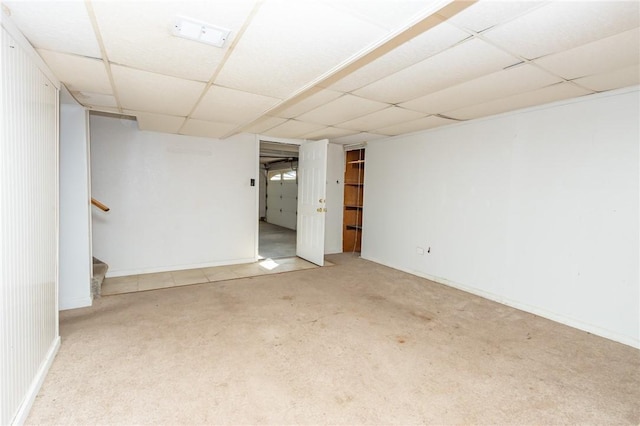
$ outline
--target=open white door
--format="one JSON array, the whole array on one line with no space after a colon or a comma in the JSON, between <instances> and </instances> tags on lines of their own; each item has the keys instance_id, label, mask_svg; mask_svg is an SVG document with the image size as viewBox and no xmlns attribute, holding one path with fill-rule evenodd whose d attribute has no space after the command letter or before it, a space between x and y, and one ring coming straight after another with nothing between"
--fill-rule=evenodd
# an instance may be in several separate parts
<instances>
[{"instance_id":1,"label":"open white door","mask_svg":"<svg viewBox=\"0 0 640 426\"><path fill-rule=\"evenodd\" d=\"M328 139L319 141L308 142L300 146L298 168L298 185L297 240L296 255L322 267L324 260L325 223L326 203L326 180Z\"/></svg>"}]
</instances>

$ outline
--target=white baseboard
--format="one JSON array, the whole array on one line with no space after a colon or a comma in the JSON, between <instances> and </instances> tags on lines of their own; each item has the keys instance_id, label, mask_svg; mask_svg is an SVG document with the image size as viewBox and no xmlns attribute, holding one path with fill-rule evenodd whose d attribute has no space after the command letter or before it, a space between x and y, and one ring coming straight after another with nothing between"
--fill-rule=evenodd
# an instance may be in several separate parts
<instances>
[{"instance_id":1,"label":"white baseboard","mask_svg":"<svg viewBox=\"0 0 640 426\"><path fill-rule=\"evenodd\" d=\"M88 297L77 298L73 299L59 299L59 309L60 311L64 310L75 309L79 308L92 306L92 299L89 295Z\"/></svg>"},{"instance_id":2,"label":"white baseboard","mask_svg":"<svg viewBox=\"0 0 640 426\"><path fill-rule=\"evenodd\" d=\"M31 408L42 385L46 377L50 367L57 353L60 346L60 336L56 336L49 349L21 404L11 424L20 426L25 423L29 414Z\"/></svg>"},{"instance_id":3,"label":"white baseboard","mask_svg":"<svg viewBox=\"0 0 640 426\"><path fill-rule=\"evenodd\" d=\"M373 258L363 256L364 259L423 278L479 296L483 298L497 302L562 324L620 343L639 349L640 349L640 338L635 338L622 334L560 314L548 311L541 308L510 299L473 287L468 286L442 278L423 273L419 271L411 270L388 264Z\"/></svg>"}]
</instances>

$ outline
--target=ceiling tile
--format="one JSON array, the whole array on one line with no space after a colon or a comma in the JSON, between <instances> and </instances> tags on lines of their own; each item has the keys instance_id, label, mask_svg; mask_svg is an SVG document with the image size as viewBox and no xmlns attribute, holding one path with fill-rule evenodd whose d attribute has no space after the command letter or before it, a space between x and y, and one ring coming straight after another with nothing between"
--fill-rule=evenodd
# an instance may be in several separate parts
<instances>
[{"instance_id":1,"label":"ceiling tile","mask_svg":"<svg viewBox=\"0 0 640 426\"><path fill-rule=\"evenodd\" d=\"M188 79L208 82L222 61L229 47L254 6L256 0L212 1L191 1L100 1L92 2L107 54L112 62L148 71ZM171 30L178 15L232 30L230 36L223 48L213 46L173 36Z\"/></svg>"},{"instance_id":2,"label":"ceiling tile","mask_svg":"<svg viewBox=\"0 0 640 426\"><path fill-rule=\"evenodd\" d=\"M424 2L413 0L396 0L392 1L386 0L349 1L341 0L322 0L326 3L329 4L341 12L346 12L358 18L372 23L388 30L392 30L405 23L418 14L427 7L428 2Z\"/></svg>"},{"instance_id":3,"label":"ceiling tile","mask_svg":"<svg viewBox=\"0 0 640 426\"><path fill-rule=\"evenodd\" d=\"M517 58L511 56L483 41L478 39L471 39L405 69L355 91L354 94L370 99L396 104L410 100L426 94L440 90L452 85L496 71L519 62Z\"/></svg>"},{"instance_id":4,"label":"ceiling tile","mask_svg":"<svg viewBox=\"0 0 640 426\"><path fill-rule=\"evenodd\" d=\"M551 85L563 80L531 65L519 65L450 87L445 89L401 104L405 108L430 114L438 114L471 105L477 104L523 92Z\"/></svg>"},{"instance_id":5,"label":"ceiling tile","mask_svg":"<svg viewBox=\"0 0 640 426\"><path fill-rule=\"evenodd\" d=\"M572 79L602 73L640 63L640 27L571 49L566 51L536 59L535 63L548 70L567 79Z\"/></svg>"},{"instance_id":6,"label":"ceiling tile","mask_svg":"<svg viewBox=\"0 0 640 426\"><path fill-rule=\"evenodd\" d=\"M184 135L213 138L221 138L225 136L234 129L237 125L226 123L219 123L192 119L188 119L179 133Z\"/></svg>"},{"instance_id":7,"label":"ceiling tile","mask_svg":"<svg viewBox=\"0 0 640 426\"><path fill-rule=\"evenodd\" d=\"M248 126L242 129L243 132L253 133L260 134L274 127L287 121L287 119L278 117L267 116L263 116Z\"/></svg>"},{"instance_id":8,"label":"ceiling tile","mask_svg":"<svg viewBox=\"0 0 640 426\"><path fill-rule=\"evenodd\" d=\"M337 99L327 103L298 117L301 121L305 121L323 124L329 126L368 114L375 111L383 109L389 105L382 103L347 94Z\"/></svg>"},{"instance_id":9,"label":"ceiling tile","mask_svg":"<svg viewBox=\"0 0 640 426\"><path fill-rule=\"evenodd\" d=\"M307 134L303 135L303 138L306 139L316 140L327 139L331 140L335 138L341 137L354 134L359 133L359 132L347 129L343 129L335 127L324 127L324 128L317 130Z\"/></svg>"},{"instance_id":10,"label":"ceiling tile","mask_svg":"<svg viewBox=\"0 0 640 426\"><path fill-rule=\"evenodd\" d=\"M530 13L483 33L484 37L512 52L531 59L558 52L598 40L639 26L640 20L640 1L554 1L534 10Z\"/></svg>"},{"instance_id":11,"label":"ceiling tile","mask_svg":"<svg viewBox=\"0 0 640 426\"><path fill-rule=\"evenodd\" d=\"M476 32L481 32L496 25L504 23L545 3L541 1L508 1L482 0L477 2L450 18L449 22L459 27L469 29Z\"/></svg>"},{"instance_id":12,"label":"ceiling tile","mask_svg":"<svg viewBox=\"0 0 640 426\"><path fill-rule=\"evenodd\" d=\"M117 103L115 97L111 95L96 93L87 92L81 91L83 92L70 91L70 92L76 100L84 106L88 107L97 106L102 106L113 107L117 108Z\"/></svg>"},{"instance_id":13,"label":"ceiling tile","mask_svg":"<svg viewBox=\"0 0 640 426\"><path fill-rule=\"evenodd\" d=\"M309 123L291 119L282 124L281 124L262 133L265 135L284 138L302 138L302 136L325 127L321 124Z\"/></svg>"},{"instance_id":14,"label":"ceiling tile","mask_svg":"<svg viewBox=\"0 0 640 426\"><path fill-rule=\"evenodd\" d=\"M382 38L387 33L384 29L345 13L337 13L335 9L321 2L273 0L262 4L246 31L218 76L216 84L245 91L285 99L301 88L371 44L372 41Z\"/></svg>"},{"instance_id":15,"label":"ceiling tile","mask_svg":"<svg viewBox=\"0 0 640 426\"><path fill-rule=\"evenodd\" d=\"M241 124L252 121L261 115L281 100L277 99L213 85L208 90L191 116L191 118L219 122Z\"/></svg>"},{"instance_id":16,"label":"ceiling tile","mask_svg":"<svg viewBox=\"0 0 640 426\"><path fill-rule=\"evenodd\" d=\"M185 121L185 117L149 113L132 111L125 111L125 113L136 115L139 129L142 130L160 132L177 134Z\"/></svg>"},{"instance_id":17,"label":"ceiling tile","mask_svg":"<svg viewBox=\"0 0 640 426\"><path fill-rule=\"evenodd\" d=\"M103 60L39 49L38 52L43 59L59 80L71 91L85 91L95 93L112 94L112 90Z\"/></svg>"},{"instance_id":18,"label":"ceiling tile","mask_svg":"<svg viewBox=\"0 0 640 426\"><path fill-rule=\"evenodd\" d=\"M543 88L499 99L489 102L468 107L453 111L448 112L447 115L456 119L467 120L501 113L565 99L586 95L593 92L582 89L570 83L561 83Z\"/></svg>"},{"instance_id":19,"label":"ceiling tile","mask_svg":"<svg viewBox=\"0 0 640 426\"><path fill-rule=\"evenodd\" d=\"M640 67L635 65L604 73L585 77L573 80L576 83L585 88L596 91L603 91L626 87L640 84Z\"/></svg>"},{"instance_id":20,"label":"ceiling tile","mask_svg":"<svg viewBox=\"0 0 640 426\"><path fill-rule=\"evenodd\" d=\"M383 135L363 132L359 133L332 139L331 142L334 143L346 145L353 144L358 144L386 137Z\"/></svg>"},{"instance_id":21,"label":"ceiling tile","mask_svg":"<svg viewBox=\"0 0 640 426\"><path fill-rule=\"evenodd\" d=\"M340 123L338 127L360 131L369 131L383 127L385 127L403 122L411 121L425 116L425 114L418 112L409 110L395 106L390 107L346 122Z\"/></svg>"},{"instance_id":22,"label":"ceiling tile","mask_svg":"<svg viewBox=\"0 0 640 426\"><path fill-rule=\"evenodd\" d=\"M84 2L77 1L2 1L11 11L11 19L34 47L49 50L75 54L95 58L101 58L101 52Z\"/></svg>"},{"instance_id":23,"label":"ceiling tile","mask_svg":"<svg viewBox=\"0 0 640 426\"><path fill-rule=\"evenodd\" d=\"M343 95L343 93L330 90L322 89L310 96L284 109L275 111L275 116L286 118L292 118L316 108L326 103L336 99Z\"/></svg>"},{"instance_id":24,"label":"ceiling tile","mask_svg":"<svg viewBox=\"0 0 640 426\"><path fill-rule=\"evenodd\" d=\"M179 116L187 116L205 88L205 83L191 81L133 69L112 64L112 72L117 92L123 108L140 111Z\"/></svg>"},{"instance_id":25,"label":"ceiling tile","mask_svg":"<svg viewBox=\"0 0 640 426\"><path fill-rule=\"evenodd\" d=\"M374 132L384 135L393 136L425 130L441 126L458 123L458 121L448 119L436 116L429 116L419 119L378 129Z\"/></svg>"},{"instance_id":26,"label":"ceiling tile","mask_svg":"<svg viewBox=\"0 0 640 426\"><path fill-rule=\"evenodd\" d=\"M407 42L335 83L328 88L344 92L350 92L394 73L434 55L467 38L469 34L447 23L442 23Z\"/></svg>"}]
</instances>

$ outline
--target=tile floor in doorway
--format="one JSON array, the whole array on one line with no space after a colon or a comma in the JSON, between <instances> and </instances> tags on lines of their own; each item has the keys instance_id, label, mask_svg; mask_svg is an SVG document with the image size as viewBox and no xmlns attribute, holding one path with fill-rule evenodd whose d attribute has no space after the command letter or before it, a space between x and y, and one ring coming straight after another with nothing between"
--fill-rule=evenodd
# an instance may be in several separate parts
<instances>
[{"instance_id":1,"label":"tile floor in doorway","mask_svg":"<svg viewBox=\"0 0 640 426\"><path fill-rule=\"evenodd\" d=\"M101 295L104 296L165 288L235 279L315 268L319 267L298 257L290 257L279 259L264 259L254 263L175 271L106 278L102 284ZM325 266L332 266L330 262L325 262Z\"/></svg>"}]
</instances>

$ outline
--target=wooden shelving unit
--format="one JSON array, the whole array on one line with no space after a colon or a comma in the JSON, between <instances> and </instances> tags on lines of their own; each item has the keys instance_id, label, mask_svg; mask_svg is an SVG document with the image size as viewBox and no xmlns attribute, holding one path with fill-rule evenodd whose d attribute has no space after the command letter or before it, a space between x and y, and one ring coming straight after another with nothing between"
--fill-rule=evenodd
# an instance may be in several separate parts
<instances>
[{"instance_id":1,"label":"wooden shelving unit","mask_svg":"<svg viewBox=\"0 0 640 426\"><path fill-rule=\"evenodd\" d=\"M346 162L344 182L344 204L343 227L343 252L361 252L363 199L364 191L365 149L346 151Z\"/></svg>"}]
</instances>

